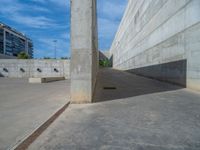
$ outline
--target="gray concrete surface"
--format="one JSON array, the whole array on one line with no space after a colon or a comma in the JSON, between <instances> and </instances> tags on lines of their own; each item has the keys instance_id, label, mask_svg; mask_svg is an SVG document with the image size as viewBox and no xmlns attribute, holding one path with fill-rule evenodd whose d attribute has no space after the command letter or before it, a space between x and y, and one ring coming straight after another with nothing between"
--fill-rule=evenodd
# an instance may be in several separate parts
<instances>
[{"instance_id":1,"label":"gray concrete surface","mask_svg":"<svg viewBox=\"0 0 200 150\"><path fill-rule=\"evenodd\" d=\"M46 77L42 78L29 78L29 83L45 83L58 81L65 80L65 78L63 77Z\"/></svg>"},{"instance_id":2,"label":"gray concrete surface","mask_svg":"<svg viewBox=\"0 0 200 150\"><path fill-rule=\"evenodd\" d=\"M87 103L92 101L93 95L94 90L96 81L96 77L98 69L98 45L97 24L96 1L97 0L72 0L71 3L71 54L71 67L70 72L71 78L71 99L73 103Z\"/></svg>"},{"instance_id":3,"label":"gray concrete surface","mask_svg":"<svg viewBox=\"0 0 200 150\"><path fill-rule=\"evenodd\" d=\"M105 94L107 101L103 100L93 104L76 105L72 105L44 132L29 148L29 150L101 150L200 150L200 93L191 91L187 89L183 89L176 86L137 76L124 72L113 70L102 70L100 75L106 74L109 76L102 76L108 79L101 79L101 75L99 78L103 83L99 84L96 90L98 95L95 97L103 96L100 94ZM118 89L116 92L112 91L106 92L103 89L104 86L114 86ZM119 91L125 92L127 96L122 95L113 96Z\"/></svg>"},{"instance_id":4,"label":"gray concrete surface","mask_svg":"<svg viewBox=\"0 0 200 150\"><path fill-rule=\"evenodd\" d=\"M138 0L130 1L128 3L127 8L110 50L113 57L113 66L118 69L125 70L130 70L133 72L139 73L145 76L149 76L164 80L170 80L170 82L175 82L181 78L187 77L182 83L178 82L178 84L185 84L189 88L197 90L200 90L200 59L199 61L200 53L200 12L200 0L151 0L153 1ZM178 68L177 63L173 63L171 62L184 61L186 62L186 66Z\"/></svg>"},{"instance_id":5,"label":"gray concrete surface","mask_svg":"<svg viewBox=\"0 0 200 150\"><path fill-rule=\"evenodd\" d=\"M0 77L20 78L40 77L64 77L67 79L69 79L70 75L70 60L56 60L36 59L20 60L18 59L0 59Z\"/></svg>"},{"instance_id":6,"label":"gray concrete surface","mask_svg":"<svg viewBox=\"0 0 200 150\"><path fill-rule=\"evenodd\" d=\"M99 60L101 60L110 59L111 55L110 57L110 51L99 51Z\"/></svg>"},{"instance_id":7,"label":"gray concrete surface","mask_svg":"<svg viewBox=\"0 0 200 150\"><path fill-rule=\"evenodd\" d=\"M173 85L171 84L165 83L155 80L150 79L143 77L131 74L130 73L112 69L108 68L109 69L101 69L98 74L96 88L94 98L94 102L100 102L125 98L142 95L147 94L162 92L175 90L182 89L182 87ZM117 88L115 89L110 89L108 88ZM103 89L106 88L108 89Z\"/></svg>"},{"instance_id":8,"label":"gray concrete surface","mask_svg":"<svg viewBox=\"0 0 200 150\"><path fill-rule=\"evenodd\" d=\"M32 132L38 127L59 109L65 105L69 100L69 96L70 84L69 80L40 84L29 84L27 79L18 79L0 78L0 150L4 150L10 148L22 139Z\"/></svg>"}]
</instances>

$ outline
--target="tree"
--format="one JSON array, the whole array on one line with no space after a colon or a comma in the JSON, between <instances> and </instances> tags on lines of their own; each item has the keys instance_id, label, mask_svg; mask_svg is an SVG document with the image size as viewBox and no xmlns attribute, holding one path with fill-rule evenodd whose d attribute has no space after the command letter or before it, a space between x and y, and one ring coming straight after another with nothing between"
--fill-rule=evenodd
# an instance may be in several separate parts
<instances>
[{"instance_id":1,"label":"tree","mask_svg":"<svg viewBox=\"0 0 200 150\"><path fill-rule=\"evenodd\" d=\"M69 60L71 58L69 57L61 57L61 59L62 59L65 60L63 59Z\"/></svg>"},{"instance_id":2,"label":"tree","mask_svg":"<svg viewBox=\"0 0 200 150\"><path fill-rule=\"evenodd\" d=\"M29 59L29 57L27 53L25 52L20 52L17 57L19 58L17 59Z\"/></svg>"},{"instance_id":3,"label":"tree","mask_svg":"<svg viewBox=\"0 0 200 150\"><path fill-rule=\"evenodd\" d=\"M49 57L44 57L44 59L52 59Z\"/></svg>"}]
</instances>

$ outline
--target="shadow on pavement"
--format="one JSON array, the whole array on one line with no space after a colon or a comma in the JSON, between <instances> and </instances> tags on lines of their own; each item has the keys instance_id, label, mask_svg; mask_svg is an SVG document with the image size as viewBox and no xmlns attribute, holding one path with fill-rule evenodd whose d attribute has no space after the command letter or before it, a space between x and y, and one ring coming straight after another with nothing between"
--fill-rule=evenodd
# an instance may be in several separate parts
<instances>
[{"instance_id":1,"label":"shadow on pavement","mask_svg":"<svg viewBox=\"0 0 200 150\"><path fill-rule=\"evenodd\" d=\"M148 94L163 92L176 90L184 88L182 87L171 84L147 78L129 73L128 72L120 71L112 69L101 69L99 72L97 79L96 88L95 90L93 102L100 102L114 100L125 98L127 98L137 96Z\"/></svg>"}]
</instances>

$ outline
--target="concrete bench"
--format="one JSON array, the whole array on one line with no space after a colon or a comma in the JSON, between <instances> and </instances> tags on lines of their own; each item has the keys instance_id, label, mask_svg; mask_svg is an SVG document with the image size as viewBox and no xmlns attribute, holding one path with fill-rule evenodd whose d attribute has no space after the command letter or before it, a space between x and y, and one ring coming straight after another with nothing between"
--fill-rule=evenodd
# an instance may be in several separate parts
<instances>
[{"instance_id":1,"label":"concrete bench","mask_svg":"<svg viewBox=\"0 0 200 150\"><path fill-rule=\"evenodd\" d=\"M44 77L42 78L29 78L29 83L44 83L56 81L65 80L65 77Z\"/></svg>"}]
</instances>

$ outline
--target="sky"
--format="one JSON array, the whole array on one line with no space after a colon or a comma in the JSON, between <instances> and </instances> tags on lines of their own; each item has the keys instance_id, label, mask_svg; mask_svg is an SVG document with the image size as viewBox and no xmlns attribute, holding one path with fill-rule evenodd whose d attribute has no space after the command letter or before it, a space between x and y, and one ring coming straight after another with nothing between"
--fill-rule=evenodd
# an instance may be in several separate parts
<instances>
[{"instance_id":1,"label":"sky","mask_svg":"<svg viewBox=\"0 0 200 150\"><path fill-rule=\"evenodd\" d=\"M70 57L70 0L0 0L0 22L4 23L21 32L28 36L33 41L34 47L34 58L54 57L55 42L52 41L57 40L57 57ZM109 49L111 45L119 25L123 16L124 11L126 7L128 0L97 0L98 27L99 50L105 51Z\"/></svg>"}]
</instances>

